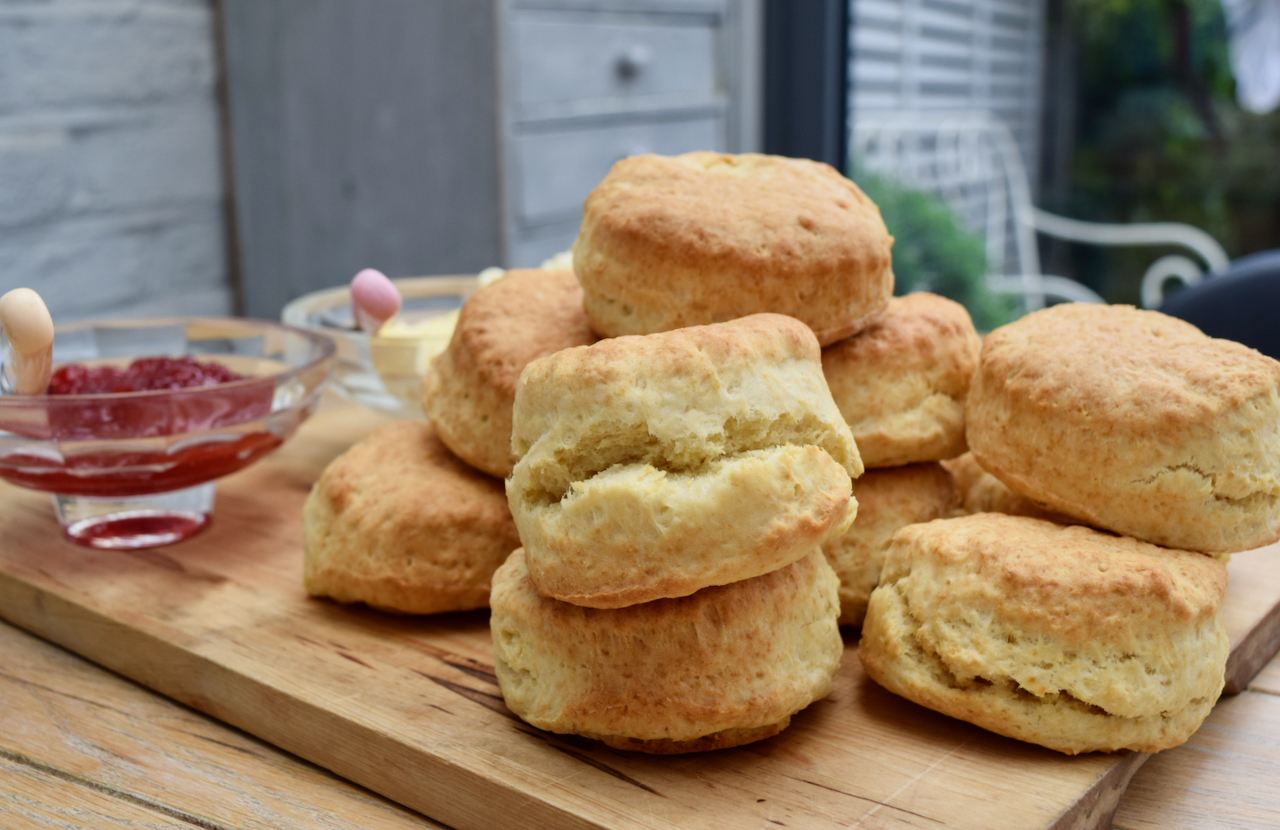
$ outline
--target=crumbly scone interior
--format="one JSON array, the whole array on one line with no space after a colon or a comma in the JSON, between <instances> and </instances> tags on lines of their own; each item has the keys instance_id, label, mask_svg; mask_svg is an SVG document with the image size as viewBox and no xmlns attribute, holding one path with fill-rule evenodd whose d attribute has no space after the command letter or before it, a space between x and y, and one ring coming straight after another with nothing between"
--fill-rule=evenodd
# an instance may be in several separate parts
<instances>
[{"instance_id":1,"label":"crumbly scone interior","mask_svg":"<svg viewBox=\"0 0 1280 830\"><path fill-rule=\"evenodd\" d=\"M672 484L706 474L713 475L730 467L734 462L769 453L781 453L814 444L811 439L827 427L815 414L796 418L785 415L775 421L746 423L731 418L726 420L723 431L699 442L665 441L650 433L643 424L629 425L612 431L608 422L600 422L581 436L579 444L534 448L517 471L523 498L531 507L558 503L582 489L582 484L601 476L620 476L625 471L634 476L657 476L668 478Z\"/></svg>"},{"instance_id":2,"label":"crumbly scone interior","mask_svg":"<svg viewBox=\"0 0 1280 830\"><path fill-rule=\"evenodd\" d=\"M591 538L593 544L613 544L644 549L647 543L684 528L690 532L713 529L723 521L741 520L751 505L765 513L748 518L757 519L763 527L783 516L807 515L829 525L822 539L843 534L855 520L857 504L846 486L848 475L824 450L811 446L787 445L741 452L709 461L692 470L668 471L647 463L617 464L582 481L576 481L557 503L547 499L536 513L552 526L563 525L562 533L574 532ZM730 535L734 528L723 528Z\"/></svg>"},{"instance_id":3,"label":"crumbly scone interior","mask_svg":"<svg viewBox=\"0 0 1280 830\"><path fill-rule=\"evenodd\" d=\"M532 507L557 503L570 494L575 484L620 467L636 466L674 477L709 472L733 458L784 447L817 446L848 468L844 444L824 412L790 412L784 404L752 408L745 403L753 393L738 384L774 384L772 379L756 381L744 376L724 379L723 397L740 405L698 409L663 400L661 417L640 417L625 408L617 418L603 418L588 410L559 413L565 421L542 435L529 447L515 472L520 498ZM813 365L796 359L791 367L776 367L775 372L784 378L792 374L803 377L813 375ZM861 473L861 464L854 452L855 473Z\"/></svg>"}]
</instances>

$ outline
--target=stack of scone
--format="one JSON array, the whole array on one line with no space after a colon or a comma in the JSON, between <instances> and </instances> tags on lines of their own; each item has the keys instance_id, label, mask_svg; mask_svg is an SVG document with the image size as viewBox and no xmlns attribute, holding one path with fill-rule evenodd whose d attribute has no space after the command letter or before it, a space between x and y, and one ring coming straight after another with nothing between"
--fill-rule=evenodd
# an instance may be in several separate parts
<instances>
[{"instance_id":1,"label":"stack of scone","mask_svg":"<svg viewBox=\"0 0 1280 830\"><path fill-rule=\"evenodd\" d=\"M939 711L1068 753L1130 749L1156 751L1183 743L1199 726L1222 690L1228 643L1220 615L1227 582L1224 554L1260 546L1280 538L1280 363L1238 344L1208 338L1193 326L1157 313L1116 306L1063 305L1032 314L987 336L967 403L967 439L973 455L954 465L970 509L1002 510L908 527L894 537L864 625L860 655L869 674L887 688Z\"/></svg>"},{"instance_id":2,"label":"stack of scone","mask_svg":"<svg viewBox=\"0 0 1280 830\"><path fill-rule=\"evenodd\" d=\"M876 207L854 184L830 166L810 161L759 155L728 155L703 152L674 157L644 156L620 161L586 201L582 231L574 250L574 268L584 289L587 313L595 330L606 335L649 333L763 312L787 313L811 326L823 347L823 369L837 405L851 427L868 473L856 482L860 517L848 534L824 544L823 550L841 580L841 624L860 624L890 536L902 526L951 514L958 504L951 477L936 463L965 452L964 401L981 343L965 308L931 293L893 298L892 241Z\"/></svg>"},{"instance_id":3,"label":"stack of scone","mask_svg":"<svg viewBox=\"0 0 1280 830\"><path fill-rule=\"evenodd\" d=\"M891 239L873 203L828 165L767 156L696 153L620 161L587 201L572 272L512 272L468 301L448 350L434 361L423 388L430 424L398 423L375 433L330 465L307 500L307 591L401 611L428 612L490 605L498 680L509 708L532 725L648 752L685 752L739 745L778 733L794 713L827 694L843 650L837 623L863 624L860 655L869 675L899 695L998 732L1068 752L1160 749L1181 743L1198 727L1221 691L1227 645L1220 614L1226 584L1225 555L1280 538L1280 363L1152 312L1105 306L1061 306L1031 315L980 340L965 309L933 294L892 298Z\"/></svg>"},{"instance_id":4,"label":"stack of scone","mask_svg":"<svg viewBox=\"0 0 1280 830\"><path fill-rule=\"evenodd\" d=\"M614 717L596 696L565 706L585 677L532 682L527 671L551 679L550 665L614 666L609 659L542 646L528 656L528 611L510 620L505 606L553 608L581 627L592 616L563 604L619 610L610 626L683 594L706 600L709 585L746 586L816 547L837 573L839 622L860 623L890 536L905 525L951 514L958 505L952 478L937 462L965 452L963 403L980 343L966 310L933 294L892 298L891 240L877 209L855 185L826 164L767 156L693 153L672 158L647 156L620 161L588 199L573 260L591 327L607 340L587 351L592 361L555 355L556 372L535 363L522 381L520 410L539 414L525 436L517 422L512 448L525 456L507 487L525 549L494 583L494 633L504 691L511 709L543 728L607 737L618 746L707 748L762 736L754 723L712 740L696 736L714 723L695 719L675 737L661 717L640 737L627 722L589 723L582 719ZM716 457L729 437L744 429L758 440L792 442L812 430L812 416L786 410L793 382L761 363L730 386L705 378L708 345L690 345L719 329L683 329L738 319L756 329L782 327L781 317L749 317L761 312L781 312L806 324L823 349L818 375L806 374L805 383L839 405L816 423L852 432L878 469L857 482L860 517L855 525L814 519L807 488L793 487L795 502L784 510L787 481L812 478L813 445L804 464L793 452L727 462ZM768 418L727 415L721 397L748 387L784 397L767 409ZM686 700L681 660L677 688L645 689L644 674L626 670L627 693L611 686L607 699ZM633 641L656 639L687 651L719 673L721 662L690 644L647 629ZM503 595L508 577L521 586L520 603ZM539 635L549 643L575 639L549 627ZM741 362L756 349L718 345L710 351L742 354ZM616 367L644 362L644 372L629 374ZM643 350L626 335L655 337ZM664 408L633 403L657 395ZM628 414L620 423L614 411L625 400ZM503 655L523 655L518 666ZM702 688L726 695L715 683ZM713 451L701 445L714 435ZM780 490L759 489L768 480Z\"/></svg>"},{"instance_id":5,"label":"stack of scone","mask_svg":"<svg viewBox=\"0 0 1280 830\"><path fill-rule=\"evenodd\" d=\"M792 714L827 694L844 649L837 625L837 581L818 546L845 531L857 513L851 480L863 471L856 448L823 380L818 342L807 326L783 315L760 314L723 324L696 326L648 336L623 336L556 353L531 363L521 376L514 409L512 447L519 458L506 489L523 545L494 576L491 619L498 679L509 709L539 728L594 737L616 747L659 753L687 752L733 746L771 736L787 725Z\"/></svg>"},{"instance_id":6,"label":"stack of scone","mask_svg":"<svg viewBox=\"0 0 1280 830\"><path fill-rule=\"evenodd\" d=\"M511 414L519 372L532 360L564 348L596 342L582 308L582 293L571 270L513 270L473 295L464 306L447 349L433 361L424 383L424 408L431 422L397 422L375 431L330 464L312 490L304 509L304 582L307 593L407 613L434 613L487 607L493 572L520 544L501 480L512 471Z\"/></svg>"}]
</instances>

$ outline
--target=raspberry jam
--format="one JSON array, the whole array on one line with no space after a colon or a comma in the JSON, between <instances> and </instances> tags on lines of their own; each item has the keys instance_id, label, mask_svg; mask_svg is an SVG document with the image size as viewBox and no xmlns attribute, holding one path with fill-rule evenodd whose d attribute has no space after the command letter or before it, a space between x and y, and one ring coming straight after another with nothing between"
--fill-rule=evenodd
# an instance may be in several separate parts
<instances>
[{"instance_id":1,"label":"raspberry jam","mask_svg":"<svg viewBox=\"0 0 1280 830\"><path fill-rule=\"evenodd\" d=\"M247 466L283 443L283 438L269 431L256 431L222 440L136 451L108 449L70 454L58 459L23 453L13 453L6 457L3 478L26 488L66 495L106 498L163 493L190 487L225 476Z\"/></svg>"},{"instance_id":2,"label":"raspberry jam","mask_svg":"<svg viewBox=\"0 0 1280 830\"><path fill-rule=\"evenodd\" d=\"M215 392L207 387L248 379L216 362L199 362L190 356L178 357L152 357L137 359L125 369L113 366L62 365L52 376L49 389L48 418L50 437L63 440L135 439L206 431L261 418L270 412L275 384L269 380L232 384Z\"/></svg>"},{"instance_id":3,"label":"raspberry jam","mask_svg":"<svg viewBox=\"0 0 1280 830\"><path fill-rule=\"evenodd\" d=\"M48 394L55 395L118 393L188 388L214 385L244 378L216 361L200 362L190 355L179 357L151 357L135 359L127 369L111 366L89 367L77 364L70 364L60 367L51 377Z\"/></svg>"},{"instance_id":4,"label":"raspberry jam","mask_svg":"<svg viewBox=\"0 0 1280 830\"><path fill-rule=\"evenodd\" d=\"M276 382L271 378L252 379L219 364L186 357L142 357L126 367L65 364L54 373L43 405L44 417L13 424L0 424L0 428L31 438L56 442L56 451L33 452L24 447L4 454L0 462L0 476L23 487L66 495L106 498L164 493L201 484L239 470L279 446L284 437L255 423L271 414Z\"/></svg>"},{"instance_id":5,"label":"raspberry jam","mask_svg":"<svg viewBox=\"0 0 1280 830\"><path fill-rule=\"evenodd\" d=\"M90 520L68 524L64 528L64 532L73 542L88 547L107 549L132 549L170 544L189 538L207 527L210 521L209 515L178 512L150 511L138 511L98 521Z\"/></svg>"}]
</instances>

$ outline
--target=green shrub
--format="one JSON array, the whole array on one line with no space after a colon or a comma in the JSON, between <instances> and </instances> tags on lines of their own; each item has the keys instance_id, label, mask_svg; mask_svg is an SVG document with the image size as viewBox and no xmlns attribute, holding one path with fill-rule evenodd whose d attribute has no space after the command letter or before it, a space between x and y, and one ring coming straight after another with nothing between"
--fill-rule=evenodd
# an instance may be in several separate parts
<instances>
[{"instance_id":1,"label":"green shrub","mask_svg":"<svg viewBox=\"0 0 1280 830\"><path fill-rule=\"evenodd\" d=\"M938 198L880 175L858 175L855 181L878 206L889 232L894 236L893 261L896 294L902 295L913 291L929 291L952 299L967 307L979 331L988 331L1016 318L1020 304L1014 296L997 294L989 289L986 282L987 258L982 238L964 228L952 210Z\"/></svg>"},{"instance_id":2,"label":"green shrub","mask_svg":"<svg viewBox=\"0 0 1280 830\"><path fill-rule=\"evenodd\" d=\"M1264 115L1243 111L1235 100L1235 83L1230 66L1226 22L1220 0L1070 0L1065 18L1049 27L1049 36L1079 66L1074 85L1047 97L1046 105L1057 113L1069 137L1062 146L1070 152L1070 171L1044 190L1046 210L1090 221L1112 223L1175 221L1200 227L1218 240L1232 258L1280 246L1280 164L1276 164L1280 135L1280 109ZM1058 248L1055 269L1087 282L1112 302L1140 303L1140 283L1146 267L1162 253L1183 253L1177 248L1072 246Z\"/></svg>"}]
</instances>

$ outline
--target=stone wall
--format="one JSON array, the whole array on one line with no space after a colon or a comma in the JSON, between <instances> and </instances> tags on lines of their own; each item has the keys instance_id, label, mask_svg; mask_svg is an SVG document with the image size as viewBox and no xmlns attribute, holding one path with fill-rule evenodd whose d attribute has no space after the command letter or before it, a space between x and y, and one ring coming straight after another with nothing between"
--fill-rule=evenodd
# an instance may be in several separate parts
<instances>
[{"instance_id":1,"label":"stone wall","mask_svg":"<svg viewBox=\"0 0 1280 830\"><path fill-rule=\"evenodd\" d=\"M225 225L212 5L209 0L0 0L0 292L23 284L41 292L58 320L172 313L226 314L232 310Z\"/></svg>"}]
</instances>

